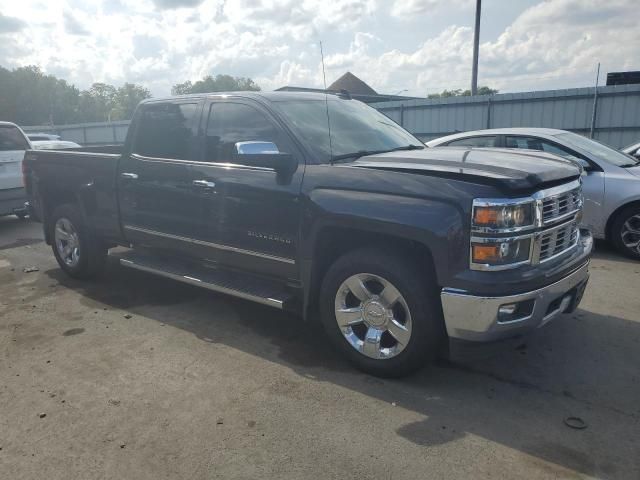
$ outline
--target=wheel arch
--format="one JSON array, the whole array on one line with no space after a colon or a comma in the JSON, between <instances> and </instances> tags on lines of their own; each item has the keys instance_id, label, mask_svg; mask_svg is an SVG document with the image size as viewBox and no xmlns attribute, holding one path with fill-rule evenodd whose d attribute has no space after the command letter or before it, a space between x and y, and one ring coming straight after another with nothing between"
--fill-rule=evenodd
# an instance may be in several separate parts
<instances>
[{"instance_id":1,"label":"wheel arch","mask_svg":"<svg viewBox=\"0 0 640 480\"><path fill-rule=\"evenodd\" d=\"M621 212L626 209L630 207L636 207L640 208L640 199L636 199L626 203L616 208L608 217L605 229L605 237L609 242L612 238L612 228L615 221L618 217Z\"/></svg>"},{"instance_id":2,"label":"wheel arch","mask_svg":"<svg viewBox=\"0 0 640 480\"><path fill-rule=\"evenodd\" d=\"M312 258L306 265L304 296L303 314L305 319L309 319L314 308L317 304L321 283L329 267L341 256L349 252L363 248L378 248L386 250L392 249L417 259L426 274L430 273L436 276L436 271L432 249L422 242L413 239L391 234L369 231L358 227L328 226L318 232L315 241Z\"/></svg>"},{"instance_id":3,"label":"wheel arch","mask_svg":"<svg viewBox=\"0 0 640 480\"><path fill-rule=\"evenodd\" d=\"M79 209L84 220L85 212L82 203L78 195L72 191L67 191L60 189L51 189L42 193L42 205L43 225L45 241L48 245L51 245L52 241L50 233L51 229L50 227L51 217L56 208L62 205L69 204L76 205Z\"/></svg>"}]
</instances>

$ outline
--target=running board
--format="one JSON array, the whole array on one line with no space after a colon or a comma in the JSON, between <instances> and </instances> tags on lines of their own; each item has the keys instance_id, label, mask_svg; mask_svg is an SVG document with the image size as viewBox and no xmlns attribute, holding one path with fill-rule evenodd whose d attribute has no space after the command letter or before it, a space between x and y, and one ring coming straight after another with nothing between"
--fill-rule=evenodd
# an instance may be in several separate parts
<instances>
[{"instance_id":1,"label":"running board","mask_svg":"<svg viewBox=\"0 0 640 480\"><path fill-rule=\"evenodd\" d=\"M185 283L280 309L284 309L286 303L292 300L293 296L284 286L259 277L219 268L211 268L189 264L185 262L167 259L133 251L111 255L117 258L122 266L158 275Z\"/></svg>"}]
</instances>

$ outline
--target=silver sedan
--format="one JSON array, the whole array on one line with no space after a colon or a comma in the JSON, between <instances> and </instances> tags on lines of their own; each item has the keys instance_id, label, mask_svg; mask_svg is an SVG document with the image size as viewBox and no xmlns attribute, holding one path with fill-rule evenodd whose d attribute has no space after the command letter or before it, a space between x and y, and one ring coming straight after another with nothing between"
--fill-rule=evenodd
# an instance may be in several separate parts
<instances>
[{"instance_id":1,"label":"silver sedan","mask_svg":"<svg viewBox=\"0 0 640 480\"><path fill-rule=\"evenodd\" d=\"M594 237L609 240L623 253L640 261L640 160L614 149L604 144L564 130L537 128L507 128L464 132L440 138L427 142L427 146L468 147L483 148L513 148L545 151L579 163L583 166L583 189L585 200L583 224L592 231Z\"/></svg>"}]
</instances>

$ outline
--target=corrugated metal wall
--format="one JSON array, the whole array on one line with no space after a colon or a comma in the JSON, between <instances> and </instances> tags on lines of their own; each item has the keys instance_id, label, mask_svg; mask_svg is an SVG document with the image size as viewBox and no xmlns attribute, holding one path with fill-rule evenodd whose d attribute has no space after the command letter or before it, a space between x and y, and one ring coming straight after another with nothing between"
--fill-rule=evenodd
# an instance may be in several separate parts
<instances>
[{"instance_id":1,"label":"corrugated metal wall","mask_svg":"<svg viewBox=\"0 0 640 480\"><path fill-rule=\"evenodd\" d=\"M471 97L458 97L442 99L398 101L371 104L424 141L458 132L489 128L514 127L542 127L563 129L586 135L590 132L594 102L594 88L530 92ZM594 138L618 148L640 140L640 85L600 86L598 90Z\"/></svg>"},{"instance_id":2,"label":"corrugated metal wall","mask_svg":"<svg viewBox=\"0 0 640 480\"><path fill-rule=\"evenodd\" d=\"M124 143L130 121L117 121L115 122L85 123L56 126L23 126L22 129L27 133L51 133L60 135L62 139L75 142L85 146L117 144Z\"/></svg>"},{"instance_id":3,"label":"corrugated metal wall","mask_svg":"<svg viewBox=\"0 0 640 480\"><path fill-rule=\"evenodd\" d=\"M478 129L508 127L541 127L565 129L589 136L594 102L594 88L574 89L504 94L485 96L384 102L372 105L425 141L452 133ZM595 130L595 138L619 148L640 140L640 85L600 86L598 90ZM129 122L120 121L108 123L90 123L50 127L46 126L36 126L22 127L26 132L55 132L64 139L74 141L83 145L100 145L124 142Z\"/></svg>"}]
</instances>

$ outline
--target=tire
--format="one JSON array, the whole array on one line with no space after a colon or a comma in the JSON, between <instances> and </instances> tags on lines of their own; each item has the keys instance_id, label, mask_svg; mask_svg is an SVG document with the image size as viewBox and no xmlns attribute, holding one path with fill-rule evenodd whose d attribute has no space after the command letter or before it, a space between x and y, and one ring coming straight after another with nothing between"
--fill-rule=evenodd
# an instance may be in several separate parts
<instances>
[{"instance_id":1,"label":"tire","mask_svg":"<svg viewBox=\"0 0 640 480\"><path fill-rule=\"evenodd\" d=\"M421 270L415 262L398 253L388 253L378 248L367 248L348 253L338 259L328 270L322 282L319 301L322 324L332 343L342 353L360 370L379 377L400 377L414 372L433 360L439 352L445 333L441 306L432 271ZM345 318L356 323L346 325ZM365 291L360 290L360 283L364 285ZM359 290L360 299L354 292ZM390 284L392 289L386 290Z\"/></svg>"},{"instance_id":2,"label":"tire","mask_svg":"<svg viewBox=\"0 0 640 480\"><path fill-rule=\"evenodd\" d=\"M59 265L69 276L79 279L89 279L97 277L104 269L106 263L107 249L102 242L91 234L84 223L82 215L78 207L72 204L64 204L55 209L50 219L49 226L53 253ZM70 249L65 250L66 246Z\"/></svg>"},{"instance_id":3,"label":"tire","mask_svg":"<svg viewBox=\"0 0 640 480\"><path fill-rule=\"evenodd\" d=\"M624 209L618 213L611 227L611 240L619 252L633 259L640 260L640 205L633 205Z\"/></svg>"}]
</instances>

